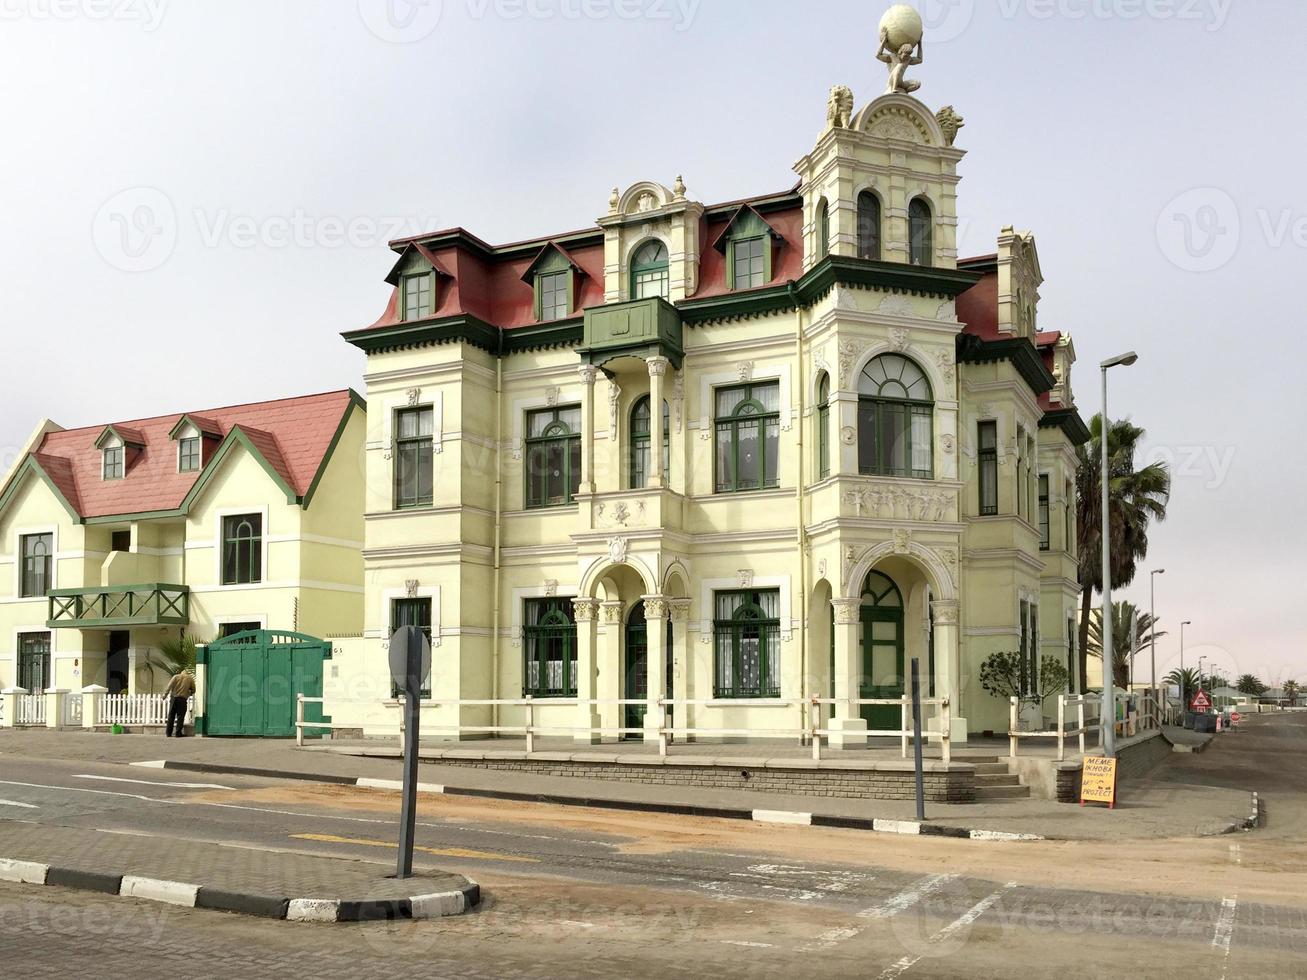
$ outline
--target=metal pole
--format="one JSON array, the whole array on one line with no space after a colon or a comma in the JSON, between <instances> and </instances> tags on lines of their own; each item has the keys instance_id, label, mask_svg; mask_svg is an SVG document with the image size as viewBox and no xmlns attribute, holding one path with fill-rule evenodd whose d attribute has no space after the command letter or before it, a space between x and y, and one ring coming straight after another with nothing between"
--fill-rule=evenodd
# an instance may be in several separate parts
<instances>
[{"instance_id":1,"label":"metal pole","mask_svg":"<svg viewBox=\"0 0 1307 980\"><path fill-rule=\"evenodd\" d=\"M1100 473L1101 495L1100 530L1102 577L1102 634L1104 687L1104 712L1106 728L1103 734L1103 745L1105 757L1115 757L1115 691L1110 558L1110 476L1109 445L1110 423L1108 412L1108 365L1101 367L1102 384L1101 447L1101 469Z\"/></svg>"},{"instance_id":2,"label":"metal pole","mask_svg":"<svg viewBox=\"0 0 1307 980\"><path fill-rule=\"evenodd\" d=\"M1151 681L1154 712L1159 716L1158 727L1161 728L1160 711L1160 698L1158 684L1156 658L1156 628L1157 624L1155 608L1155 578L1157 574L1165 574L1165 569L1150 571L1150 613Z\"/></svg>"},{"instance_id":3,"label":"metal pole","mask_svg":"<svg viewBox=\"0 0 1307 980\"><path fill-rule=\"evenodd\" d=\"M422 651L422 634L414 628L409 634L406 679L404 770L397 878L402 880L413 877L413 860L416 819L416 803L418 772L418 747L419 743L421 671Z\"/></svg>"},{"instance_id":4,"label":"metal pole","mask_svg":"<svg viewBox=\"0 0 1307 980\"><path fill-rule=\"evenodd\" d=\"M911 665L911 688L913 708L914 759L915 771L916 806L917 819L920 823L925 821L923 760L921 714L921 700L919 666L919 659L913 658Z\"/></svg>"}]
</instances>

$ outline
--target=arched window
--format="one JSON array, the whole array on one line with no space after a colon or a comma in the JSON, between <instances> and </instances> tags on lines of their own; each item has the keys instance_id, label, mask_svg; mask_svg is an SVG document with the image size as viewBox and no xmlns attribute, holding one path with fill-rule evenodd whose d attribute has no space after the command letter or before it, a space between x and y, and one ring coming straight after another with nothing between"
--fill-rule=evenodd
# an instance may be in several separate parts
<instances>
[{"instance_id":1,"label":"arched window","mask_svg":"<svg viewBox=\"0 0 1307 980\"><path fill-rule=\"evenodd\" d=\"M526 600L523 629L525 650L523 683L524 695L539 698L576 697L578 688L577 655L577 628L572 600L564 598Z\"/></svg>"},{"instance_id":2,"label":"arched window","mask_svg":"<svg viewBox=\"0 0 1307 980\"><path fill-rule=\"evenodd\" d=\"M830 214L828 202L823 198L818 205L816 226L817 242L816 255L818 259L826 258L830 253Z\"/></svg>"},{"instance_id":3,"label":"arched window","mask_svg":"<svg viewBox=\"0 0 1307 980\"><path fill-rule=\"evenodd\" d=\"M933 478L933 397L929 380L914 362L900 355L886 354L872 360L863 371L859 384L859 464L861 474L928 479Z\"/></svg>"},{"instance_id":4,"label":"arched window","mask_svg":"<svg viewBox=\"0 0 1307 980\"><path fill-rule=\"evenodd\" d=\"M631 489L645 489L648 485L651 467L652 417L650 396L644 396L637 401L632 410L630 428L630 478L629 485ZM663 473L666 478L670 468L670 411L668 403L663 401Z\"/></svg>"},{"instance_id":5,"label":"arched window","mask_svg":"<svg viewBox=\"0 0 1307 980\"><path fill-rule=\"evenodd\" d=\"M261 514L223 517L223 585L260 583L262 574L263 519Z\"/></svg>"},{"instance_id":6,"label":"arched window","mask_svg":"<svg viewBox=\"0 0 1307 980\"><path fill-rule=\"evenodd\" d=\"M858 197L858 258L876 260L880 260L881 220L881 208L879 199L872 191L863 191Z\"/></svg>"},{"instance_id":7,"label":"arched window","mask_svg":"<svg viewBox=\"0 0 1307 980\"><path fill-rule=\"evenodd\" d=\"M631 266L631 298L635 300L656 297L670 300L670 276L668 251L661 241L654 240L642 245L633 256Z\"/></svg>"},{"instance_id":8,"label":"arched window","mask_svg":"<svg viewBox=\"0 0 1307 980\"><path fill-rule=\"evenodd\" d=\"M779 590L751 590L739 592L717 592L714 597L715 670L714 693L715 698L774 698L780 696L780 625Z\"/></svg>"},{"instance_id":9,"label":"arched window","mask_svg":"<svg viewBox=\"0 0 1307 980\"><path fill-rule=\"evenodd\" d=\"M715 485L718 493L776 488L778 484L780 396L777 382L759 382L741 386L719 389L715 393L716 410L715 425L716 470Z\"/></svg>"},{"instance_id":10,"label":"arched window","mask_svg":"<svg viewBox=\"0 0 1307 980\"><path fill-rule=\"evenodd\" d=\"M929 266L933 265L933 247L932 218L930 206L923 198L916 198L909 205L909 241L910 261L912 265Z\"/></svg>"},{"instance_id":11,"label":"arched window","mask_svg":"<svg viewBox=\"0 0 1307 980\"><path fill-rule=\"evenodd\" d=\"M818 475L819 479L826 479L830 474L829 376L823 372L818 383L817 406L817 417Z\"/></svg>"}]
</instances>

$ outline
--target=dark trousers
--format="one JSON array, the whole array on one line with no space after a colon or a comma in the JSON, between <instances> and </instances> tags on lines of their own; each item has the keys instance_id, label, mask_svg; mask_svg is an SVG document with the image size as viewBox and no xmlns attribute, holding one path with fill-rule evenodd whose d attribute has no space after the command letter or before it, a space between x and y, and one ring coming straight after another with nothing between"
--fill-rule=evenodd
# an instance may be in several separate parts
<instances>
[{"instance_id":1,"label":"dark trousers","mask_svg":"<svg viewBox=\"0 0 1307 980\"><path fill-rule=\"evenodd\" d=\"M166 723L166 735L170 738L175 732L178 737L184 735L185 720L188 702L188 698L182 697L173 697L171 700Z\"/></svg>"}]
</instances>

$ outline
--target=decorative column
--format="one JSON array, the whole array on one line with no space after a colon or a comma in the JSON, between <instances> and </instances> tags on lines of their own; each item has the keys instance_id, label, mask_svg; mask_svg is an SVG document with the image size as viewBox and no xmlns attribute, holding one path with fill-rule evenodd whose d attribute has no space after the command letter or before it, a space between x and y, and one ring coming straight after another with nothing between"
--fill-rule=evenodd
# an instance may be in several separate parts
<instances>
[{"instance_id":1,"label":"decorative column","mask_svg":"<svg viewBox=\"0 0 1307 980\"><path fill-rule=\"evenodd\" d=\"M647 697L652 704L644 717L644 742L658 743L659 731L666 723L666 711L652 703L670 695L666 688L667 658L669 654L667 647L667 627L669 608L668 599L662 596L643 596L647 635Z\"/></svg>"},{"instance_id":2,"label":"decorative column","mask_svg":"<svg viewBox=\"0 0 1307 980\"><path fill-rule=\"evenodd\" d=\"M592 598L575 598L573 602L577 627L577 697L582 700L592 700L597 697L595 659L596 624L599 602ZM577 707L574 724L577 728L584 729L599 726L599 717L593 705L582 704ZM575 731L574 741L592 743L598 741L598 736L588 731Z\"/></svg>"},{"instance_id":3,"label":"decorative column","mask_svg":"<svg viewBox=\"0 0 1307 980\"><path fill-rule=\"evenodd\" d=\"M663 471L663 456L662 449L666 435L663 408L665 397L665 377L671 362L661 355L647 359L648 372L650 376L651 431L650 466L648 484L649 488L662 488L665 484L667 475Z\"/></svg>"},{"instance_id":4,"label":"decorative column","mask_svg":"<svg viewBox=\"0 0 1307 980\"><path fill-rule=\"evenodd\" d=\"M950 741L954 746L966 743L968 730L966 718L962 716L960 655L959 644L959 603L955 601L937 601L930 604L934 627L936 679L935 688L937 696L947 696L950 701Z\"/></svg>"},{"instance_id":5,"label":"decorative column","mask_svg":"<svg viewBox=\"0 0 1307 980\"><path fill-rule=\"evenodd\" d=\"M840 734L831 735L830 743L833 748L865 747L867 743L867 722L862 718L860 707L852 702L860 697L863 660L860 639L860 598L833 598L832 603L834 610L835 672L834 683L836 703L834 717L829 723L830 729Z\"/></svg>"},{"instance_id":6,"label":"decorative column","mask_svg":"<svg viewBox=\"0 0 1307 980\"><path fill-rule=\"evenodd\" d=\"M590 495L595 493L594 470L595 411L594 390L598 371L593 365L582 365L579 369L582 385L582 415L581 468L579 494Z\"/></svg>"},{"instance_id":7,"label":"decorative column","mask_svg":"<svg viewBox=\"0 0 1307 980\"><path fill-rule=\"evenodd\" d=\"M673 700L683 702L691 698L690 679L693 668L693 653L689 639L688 623L691 599L675 599L669 601L669 611L672 624L672 648L668 653L673 659ZM682 702L674 706L672 714L673 728L686 729L690 726L691 716L689 707Z\"/></svg>"},{"instance_id":8,"label":"decorative column","mask_svg":"<svg viewBox=\"0 0 1307 980\"><path fill-rule=\"evenodd\" d=\"M623 617L624 604L620 599L600 602L600 620L598 625L595 657L597 698L608 703L598 706L597 711L599 720L603 728L612 730L621 727L623 712L621 706L614 703L623 697L622 681L624 654L624 630ZM620 741L620 736L611 731L602 736L603 741Z\"/></svg>"},{"instance_id":9,"label":"decorative column","mask_svg":"<svg viewBox=\"0 0 1307 980\"><path fill-rule=\"evenodd\" d=\"M829 423L831 427L830 436L830 455L831 475L855 475L859 473L857 434L859 400L855 390L850 392L832 390L830 397Z\"/></svg>"}]
</instances>

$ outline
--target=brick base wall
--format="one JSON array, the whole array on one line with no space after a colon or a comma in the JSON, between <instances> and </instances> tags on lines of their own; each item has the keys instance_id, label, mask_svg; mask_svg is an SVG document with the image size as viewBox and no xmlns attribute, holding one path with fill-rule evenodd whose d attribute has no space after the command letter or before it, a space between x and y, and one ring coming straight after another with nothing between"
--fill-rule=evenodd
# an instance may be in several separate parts
<instances>
[{"instance_id":1,"label":"brick base wall","mask_svg":"<svg viewBox=\"0 0 1307 980\"><path fill-rule=\"evenodd\" d=\"M912 771L773 768L678 765L643 765L527 760L487 760L442 758L430 761L436 765L569 778L606 780L639 784L730 790L746 790L760 793L833 798L915 800L915 778ZM941 803L962 803L975 801L975 775L972 766L959 766L944 772L926 772L923 779L926 800Z\"/></svg>"},{"instance_id":2,"label":"brick base wall","mask_svg":"<svg viewBox=\"0 0 1307 980\"><path fill-rule=\"evenodd\" d=\"M1118 781L1140 778L1171 756L1173 749L1171 744L1164 736L1160 735L1144 739L1122 749L1118 753ZM1059 802L1078 803L1080 798L1082 768L1080 764L1059 766L1057 770L1057 798Z\"/></svg>"}]
</instances>

